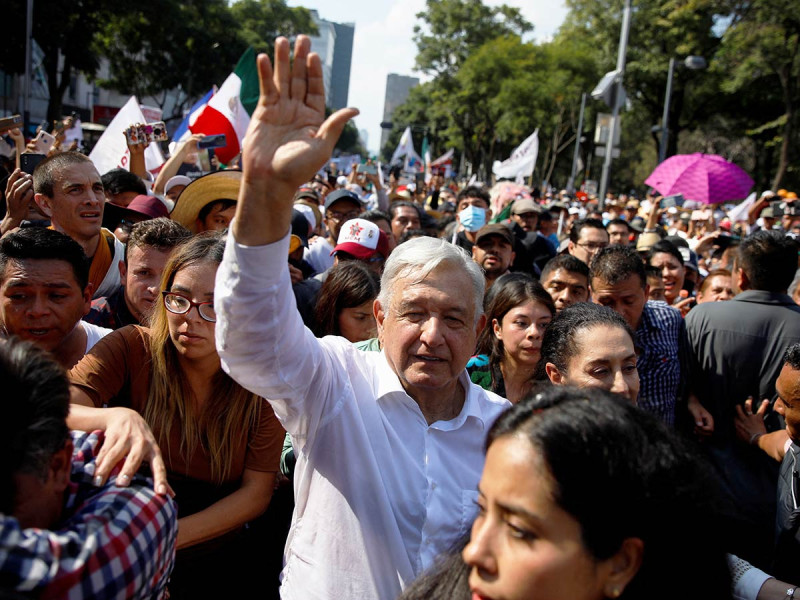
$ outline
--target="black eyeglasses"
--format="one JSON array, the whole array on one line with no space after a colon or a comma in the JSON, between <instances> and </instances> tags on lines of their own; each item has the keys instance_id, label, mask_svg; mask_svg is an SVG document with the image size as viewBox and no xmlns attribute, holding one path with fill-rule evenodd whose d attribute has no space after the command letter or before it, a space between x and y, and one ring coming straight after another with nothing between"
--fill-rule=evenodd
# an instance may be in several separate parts
<instances>
[{"instance_id":1,"label":"black eyeglasses","mask_svg":"<svg viewBox=\"0 0 800 600\"><path fill-rule=\"evenodd\" d=\"M196 307L201 318L210 322L216 322L216 313L213 305L213 301L199 302L194 302L189 298L179 293L166 291L162 291L165 308L170 312L176 314L185 314L189 312L192 307Z\"/></svg>"}]
</instances>

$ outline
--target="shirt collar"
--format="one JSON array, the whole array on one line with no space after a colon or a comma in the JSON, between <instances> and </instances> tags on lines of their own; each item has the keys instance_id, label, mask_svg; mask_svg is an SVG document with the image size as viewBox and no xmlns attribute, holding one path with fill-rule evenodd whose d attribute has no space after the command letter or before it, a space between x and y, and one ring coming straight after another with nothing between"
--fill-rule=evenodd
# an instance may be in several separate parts
<instances>
[{"instance_id":1,"label":"shirt collar","mask_svg":"<svg viewBox=\"0 0 800 600\"><path fill-rule=\"evenodd\" d=\"M636 333L650 331L659 329L658 323L653 314L653 309L651 305L651 301L647 301L642 312L641 322L640 323Z\"/></svg>"},{"instance_id":2,"label":"shirt collar","mask_svg":"<svg viewBox=\"0 0 800 600\"><path fill-rule=\"evenodd\" d=\"M465 401L461 411L455 418L448 421L436 421L431 427L445 431L456 430L463 426L468 419L475 419L484 430L486 425L486 419L478 395L484 391L472 383L465 368L459 375L458 380L465 391ZM375 374L374 388L376 392L376 401L380 402L393 396L399 394L410 402L422 418L422 412L414 399L409 396L404 389L397 375L389 363L384 350L381 350Z\"/></svg>"},{"instance_id":3,"label":"shirt collar","mask_svg":"<svg viewBox=\"0 0 800 600\"><path fill-rule=\"evenodd\" d=\"M741 302L748 302L766 304L796 306L791 297L784 293L776 292L771 292L763 290L747 290L736 295L733 300Z\"/></svg>"}]
</instances>

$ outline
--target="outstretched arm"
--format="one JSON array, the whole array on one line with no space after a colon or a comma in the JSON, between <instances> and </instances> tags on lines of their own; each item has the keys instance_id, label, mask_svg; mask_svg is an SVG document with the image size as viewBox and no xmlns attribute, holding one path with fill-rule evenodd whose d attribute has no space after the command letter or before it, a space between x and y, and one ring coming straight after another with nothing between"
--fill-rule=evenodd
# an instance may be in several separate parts
<instances>
[{"instance_id":1,"label":"outstretched arm","mask_svg":"<svg viewBox=\"0 0 800 600\"><path fill-rule=\"evenodd\" d=\"M321 64L318 54L310 53L310 39L301 34L295 42L294 61L290 66L289 41L281 36L275 42L275 65L274 70L267 55L259 55L257 61L260 85L260 98L243 143L243 178L232 231L237 242L250 247L276 242L285 236L290 226L293 194L300 185L311 179L329 158L335 144L347 121L359 113L354 109L341 109L325 120L324 88Z\"/></svg>"}]
</instances>

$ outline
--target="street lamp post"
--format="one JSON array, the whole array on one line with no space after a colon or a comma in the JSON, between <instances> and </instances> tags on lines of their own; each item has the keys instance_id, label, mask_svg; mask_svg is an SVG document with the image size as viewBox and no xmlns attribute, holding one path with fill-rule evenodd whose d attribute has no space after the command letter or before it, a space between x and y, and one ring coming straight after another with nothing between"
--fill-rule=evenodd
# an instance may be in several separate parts
<instances>
[{"instance_id":1,"label":"street lamp post","mask_svg":"<svg viewBox=\"0 0 800 600\"><path fill-rule=\"evenodd\" d=\"M632 5L632 0L625 0L618 52L616 71L617 75L614 84L616 88L612 109L612 115L608 140L606 146L598 200L600 210L603 210L609 180L614 140L619 122L619 111L623 98L623 90L622 86L626 63L626 55L630 25Z\"/></svg>"},{"instance_id":2,"label":"street lamp post","mask_svg":"<svg viewBox=\"0 0 800 600\"><path fill-rule=\"evenodd\" d=\"M662 116L661 135L659 150L659 164L665 160L666 155L669 131L668 125L669 115L669 110L671 99L675 65L675 57L669 59L668 75L663 112ZM683 62L684 66L690 69L695 70L705 69L708 65L703 56L688 56Z\"/></svg>"}]
</instances>

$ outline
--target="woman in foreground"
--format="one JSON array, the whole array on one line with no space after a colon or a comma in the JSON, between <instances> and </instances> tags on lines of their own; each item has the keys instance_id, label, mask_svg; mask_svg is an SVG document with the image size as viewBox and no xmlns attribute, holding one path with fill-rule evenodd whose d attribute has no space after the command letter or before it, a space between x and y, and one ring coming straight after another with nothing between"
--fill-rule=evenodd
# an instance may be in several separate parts
<instances>
[{"instance_id":1,"label":"woman in foreground","mask_svg":"<svg viewBox=\"0 0 800 600\"><path fill-rule=\"evenodd\" d=\"M730 598L730 578L723 549L723 536L716 512L720 507L715 479L690 449L653 417L605 390L559 387L528 398L507 410L492 427L488 436L486 461L479 489L479 512L459 563L456 554L442 564L448 566L414 583L402 598L469 598L476 600L600 600L607 598L654 600Z\"/></svg>"}]
</instances>

